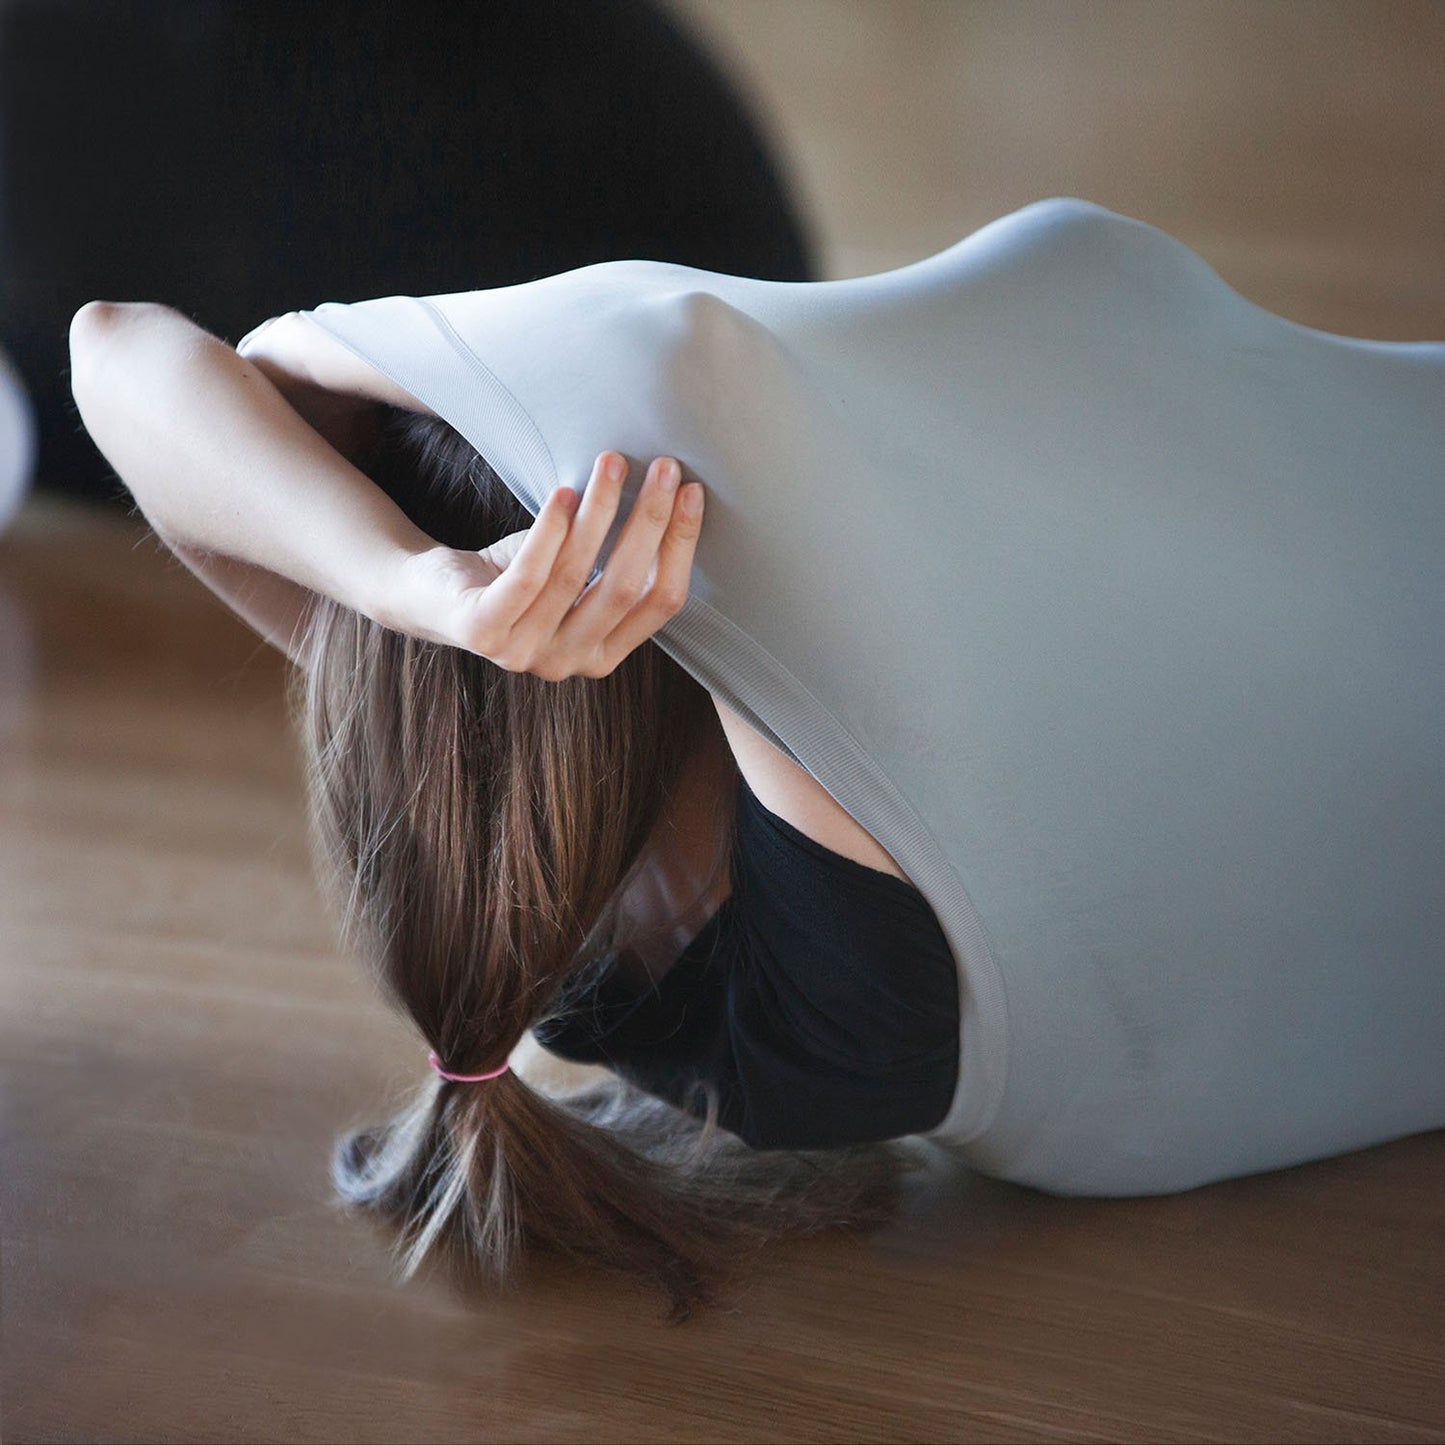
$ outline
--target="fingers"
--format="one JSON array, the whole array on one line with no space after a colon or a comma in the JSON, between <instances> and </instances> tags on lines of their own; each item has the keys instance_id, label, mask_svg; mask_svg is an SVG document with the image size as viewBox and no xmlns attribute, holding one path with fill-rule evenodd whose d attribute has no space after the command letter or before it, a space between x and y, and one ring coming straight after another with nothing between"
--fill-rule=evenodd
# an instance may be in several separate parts
<instances>
[{"instance_id":1,"label":"fingers","mask_svg":"<svg viewBox=\"0 0 1445 1445\"><path fill-rule=\"evenodd\" d=\"M505 562L490 557L491 547L477 554L490 566L504 569L475 599L479 608L466 646L484 656L496 657L529 607L553 579L557 556L567 540L578 503L576 491L569 487L556 487L550 494L513 555Z\"/></svg>"},{"instance_id":2,"label":"fingers","mask_svg":"<svg viewBox=\"0 0 1445 1445\"><path fill-rule=\"evenodd\" d=\"M563 544L551 556L549 576L543 585L532 590L526 607L513 621L511 645L517 652L549 650L554 633L589 583L602 544L616 514L628 470L626 459L616 452L605 452L597 458L589 481ZM644 504L641 495L634 506L634 515ZM620 540L612 555L616 557L623 545ZM624 537L632 526L630 518Z\"/></svg>"},{"instance_id":3,"label":"fingers","mask_svg":"<svg viewBox=\"0 0 1445 1445\"><path fill-rule=\"evenodd\" d=\"M686 599L694 552L701 525L701 507L692 515L679 503L680 468L672 458L659 458L652 464L602 574L589 586L601 545L616 515L627 473L626 459L610 451L599 456L575 516L568 516L561 488L555 490L502 575L476 596L467 646L510 670L524 670L553 681L574 675L603 676L682 607ZM702 486L693 483L682 492L701 500Z\"/></svg>"},{"instance_id":4,"label":"fingers","mask_svg":"<svg viewBox=\"0 0 1445 1445\"><path fill-rule=\"evenodd\" d=\"M646 592L659 547L671 523L680 479L680 468L673 458L654 459L599 580L590 588L585 599L588 610L585 619L558 618L571 624L570 637L600 641L638 602ZM615 502L607 517L609 526L615 507Z\"/></svg>"},{"instance_id":5,"label":"fingers","mask_svg":"<svg viewBox=\"0 0 1445 1445\"><path fill-rule=\"evenodd\" d=\"M554 560L550 584L539 592L513 630L516 647L557 659L554 639L589 584L602 543L615 517L627 475L626 458L609 451L598 457L567 541ZM609 559L604 576L588 590L590 625L597 613L590 599L600 591L602 607L615 613L599 637L630 609L644 587L657 539L671 514L671 496L659 497L657 463L653 464ZM567 636L568 645L576 646L580 636L575 628Z\"/></svg>"},{"instance_id":6,"label":"fingers","mask_svg":"<svg viewBox=\"0 0 1445 1445\"><path fill-rule=\"evenodd\" d=\"M702 524L704 490L699 483L689 483L680 490L657 554L655 575L643 598L602 638L592 675L606 676L627 656L681 610L688 596L693 561ZM581 602L559 632L559 639L565 640L569 626L581 625L581 615L591 599Z\"/></svg>"},{"instance_id":7,"label":"fingers","mask_svg":"<svg viewBox=\"0 0 1445 1445\"><path fill-rule=\"evenodd\" d=\"M573 669L595 677L606 676L628 654L679 610L686 598L701 516L685 512L679 497L680 469L673 458L656 458L602 575L556 628L556 647L561 655L580 660ZM701 496L701 485L690 484L685 493Z\"/></svg>"}]
</instances>

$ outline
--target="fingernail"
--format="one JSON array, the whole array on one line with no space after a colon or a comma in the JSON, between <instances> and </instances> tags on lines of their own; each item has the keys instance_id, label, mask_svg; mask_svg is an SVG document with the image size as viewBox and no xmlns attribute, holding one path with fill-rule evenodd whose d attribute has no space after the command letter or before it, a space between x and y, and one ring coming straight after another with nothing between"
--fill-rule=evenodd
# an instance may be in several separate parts
<instances>
[{"instance_id":1,"label":"fingernail","mask_svg":"<svg viewBox=\"0 0 1445 1445\"><path fill-rule=\"evenodd\" d=\"M700 515L703 507L704 491L700 484L690 484L681 496L681 504L684 514L690 519L694 519Z\"/></svg>"},{"instance_id":2,"label":"fingernail","mask_svg":"<svg viewBox=\"0 0 1445 1445\"><path fill-rule=\"evenodd\" d=\"M661 486L665 492L675 491L680 481L680 468L675 461L668 459L663 462L659 469L659 478Z\"/></svg>"},{"instance_id":3,"label":"fingernail","mask_svg":"<svg viewBox=\"0 0 1445 1445\"><path fill-rule=\"evenodd\" d=\"M621 456L614 454L606 464L606 477L613 482L619 482L623 480L626 474L627 466L625 461Z\"/></svg>"}]
</instances>

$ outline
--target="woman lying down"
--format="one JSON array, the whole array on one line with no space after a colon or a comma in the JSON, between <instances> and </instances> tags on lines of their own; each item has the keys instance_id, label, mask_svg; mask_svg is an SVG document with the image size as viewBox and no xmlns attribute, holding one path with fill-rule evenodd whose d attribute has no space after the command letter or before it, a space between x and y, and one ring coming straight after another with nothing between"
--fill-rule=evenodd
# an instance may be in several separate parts
<instances>
[{"instance_id":1,"label":"woman lying down","mask_svg":"<svg viewBox=\"0 0 1445 1445\"><path fill-rule=\"evenodd\" d=\"M850 281L781 284L627 259L490 291L325 304L264 323L234 350L162 305L91 302L72 323L73 389L86 424L162 540L294 663L315 822L350 939L415 1026L431 1072L396 1118L346 1137L332 1164L341 1197L393 1224L406 1274L434 1251L497 1280L530 1248L557 1250L653 1281L682 1315L767 1236L880 1218L911 1135L946 1145L982 1172L1061 1195L1159 1194L1339 1153L1445 1124L1445 345L1372 342L1307 330L1250 304L1165 233L1079 200L1028 205L917 265ZM610 1070L606 1084L550 1098L508 1065L529 1034L556 1055Z\"/></svg>"}]
</instances>

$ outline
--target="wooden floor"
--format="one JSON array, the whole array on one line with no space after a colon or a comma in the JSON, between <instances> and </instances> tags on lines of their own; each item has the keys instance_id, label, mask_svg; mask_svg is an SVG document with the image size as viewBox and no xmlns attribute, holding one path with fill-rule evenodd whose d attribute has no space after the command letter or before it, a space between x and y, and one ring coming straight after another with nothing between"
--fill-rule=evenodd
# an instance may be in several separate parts
<instances>
[{"instance_id":1,"label":"wooden floor","mask_svg":"<svg viewBox=\"0 0 1445 1445\"><path fill-rule=\"evenodd\" d=\"M780 1249L723 1311L675 1330L629 1285L541 1266L517 1296L469 1309L433 1279L395 1287L380 1240L330 1212L325 1161L333 1136L349 1122L376 1117L424 1065L418 1044L338 952L309 877L296 756L285 726L281 665L131 524L52 501L32 502L0 546L0 1183L4 1291L0 1431L19 1441L911 1440L1445 1441L1445 1134L1418 1137L1339 1159L1156 1200L1062 1201L968 1175L942 1161L912 1182L898 1221L872 1234ZM1039 195L1078 194L1163 225L1193 245L1250 298L1310 325L1380 337L1445 339L1445 6L1406 4L872 4L859 0L676 0L732 57L785 149L835 276L904 263Z\"/></svg>"}]
</instances>

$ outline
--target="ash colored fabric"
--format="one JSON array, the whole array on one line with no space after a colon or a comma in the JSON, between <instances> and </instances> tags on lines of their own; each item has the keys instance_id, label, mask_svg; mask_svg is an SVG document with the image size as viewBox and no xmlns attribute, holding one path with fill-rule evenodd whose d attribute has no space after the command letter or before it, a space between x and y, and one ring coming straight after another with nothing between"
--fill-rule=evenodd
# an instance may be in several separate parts
<instances>
[{"instance_id":1,"label":"ash colored fabric","mask_svg":"<svg viewBox=\"0 0 1445 1445\"><path fill-rule=\"evenodd\" d=\"M611 262L501 290L318 306L311 318L465 433L532 511L558 482L580 484L601 449L622 448L636 463L623 514L651 456L674 453L710 490L688 605L657 636L665 651L806 767L895 857L932 906L959 967L961 1050L953 1107L935 1131L983 1171L1060 1193L1160 1193L1346 1150L1445 1124L1445 345L1377 343L1304 329L1244 301L1194 253L1157 229L1077 200L1028 205L915 266L826 284L764 282L637 260Z\"/></svg>"},{"instance_id":2,"label":"ash colored fabric","mask_svg":"<svg viewBox=\"0 0 1445 1445\"><path fill-rule=\"evenodd\" d=\"M740 778L731 866L732 892L655 986L641 990L611 970L586 979L561 1015L534 1031L545 1047L579 1062L607 1064L641 1087L699 1115L707 1113L702 1083L717 1093L720 1124L756 1147L833 1147L926 1132L940 1122L951 1106L958 1065L958 978L949 946L922 893L904 880L835 853L768 810Z\"/></svg>"}]
</instances>

